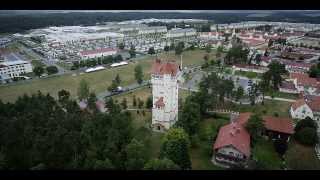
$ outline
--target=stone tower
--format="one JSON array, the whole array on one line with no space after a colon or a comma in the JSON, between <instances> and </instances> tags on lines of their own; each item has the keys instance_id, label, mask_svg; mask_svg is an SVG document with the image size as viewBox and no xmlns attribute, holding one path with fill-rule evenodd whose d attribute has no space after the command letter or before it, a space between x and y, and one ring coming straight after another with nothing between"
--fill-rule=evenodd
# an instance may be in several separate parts
<instances>
[{"instance_id":1,"label":"stone tower","mask_svg":"<svg viewBox=\"0 0 320 180\"><path fill-rule=\"evenodd\" d=\"M181 73L179 67L179 65L174 62L165 62L158 59L153 63L151 75L152 91L153 98L152 117L152 127L154 131L160 131L162 132L169 129L178 119L178 88L179 90L178 80Z\"/></svg>"}]
</instances>

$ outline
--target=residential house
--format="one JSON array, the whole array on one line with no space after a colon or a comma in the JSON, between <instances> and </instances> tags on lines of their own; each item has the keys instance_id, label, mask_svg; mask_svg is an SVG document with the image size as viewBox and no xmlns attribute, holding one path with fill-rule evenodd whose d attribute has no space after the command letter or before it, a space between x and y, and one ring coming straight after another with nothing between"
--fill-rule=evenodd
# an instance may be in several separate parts
<instances>
[{"instance_id":1,"label":"residential house","mask_svg":"<svg viewBox=\"0 0 320 180\"><path fill-rule=\"evenodd\" d=\"M300 73L290 73L290 79L294 81L293 82L296 88L299 92L302 92L309 95L318 95L319 97L320 82L315 78L310 78L308 74Z\"/></svg>"},{"instance_id":2,"label":"residential house","mask_svg":"<svg viewBox=\"0 0 320 180\"><path fill-rule=\"evenodd\" d=\"M280 93L281 92L293 94L299 94L299 92L295 86L295 84L291 81L283 81L279 88Z\"/></svg>"},{"instance_id":3,"label":"residential house","mask_svg":"<svg viewBox=\"0 0 320 180\"><path fill-rule=\"evenodd\" d=\"M263 119L265 129L264 130L264 134L268 136L271 140L280 139L287 141L287 143L290 139L290 137L294 132L294 128L292 119L288 118L277 117L269 116L264 116Z\"/></svg>"},{"instance_id":4,"label":"residential house","mask_svg":"<svg viewBox=\"0 0 320 180\"><path fill-rule=\"evenodd\" d=\"M251 152L250 151L250 135L245 128L244 125L247 122L251 115L251 113L242 113L233 119L231 123L220 128L219 133L217 137L213 148L214 152L213 160L220 163L228 165L239 165L241 166L246 164L250 157Z\"/></svg>"}]
</instances>

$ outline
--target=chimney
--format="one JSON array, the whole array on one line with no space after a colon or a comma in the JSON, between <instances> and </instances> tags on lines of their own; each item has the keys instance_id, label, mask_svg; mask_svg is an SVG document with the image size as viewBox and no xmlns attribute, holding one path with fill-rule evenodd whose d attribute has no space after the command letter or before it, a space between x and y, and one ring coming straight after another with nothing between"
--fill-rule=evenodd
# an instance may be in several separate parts
<instances>
[{"instance_id":1,"label":"chimney","mask_svg":"<svg viewBox=\"0 0 320 180\"><path fill-rule=\"evenodd\" d=\"M235 122L239 115L239 113L233 112L230 114L230 121L231 123Z\"/></svg>"},{"instance_id":2,"label":"chimney","mask_svg":"<svg viewBox=\"0 0 320 180\"><path fill-rule=\"evenodd\" d=\"M240 133L240 129L239 126L236 130L236 133L239 134Z\"/></svg>"}]
</instances>

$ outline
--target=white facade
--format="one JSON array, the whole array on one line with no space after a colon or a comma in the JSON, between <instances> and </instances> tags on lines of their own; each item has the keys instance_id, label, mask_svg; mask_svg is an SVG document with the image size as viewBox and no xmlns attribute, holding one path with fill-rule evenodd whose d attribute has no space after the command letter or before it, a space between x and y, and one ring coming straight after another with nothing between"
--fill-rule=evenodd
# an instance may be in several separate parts
<instances>
[{"instance_id":1,"label":"white facade","mask_svg":"<svg viewBox=\"0 0 320 180\"><path fill-rule=\"evenodd\" d=\"M179 69L177 74L173 75L169 74L158 75L156 74L152 74L151 82L152 84L153 103L152 114L152 125L154 130L159 131L168 130L178 119L178 81L180 74ZM157 105L157 103L161 103L161 106Z\"/></svg>"},{"instance_id":2,"label":"white facade","mask_svg":"<svg viewBox=\"0 0 320 180\"><path fill-rule=\"evenodd\" d=\"M310 107L306 104L303 105L294 109L292 106L290 109L290 113L292 118L297 119L303 119L309 116L309 117L313 119L314 118L313 113Z\"/></svg>"},{"instance_id":3,"label":"white facade","mask_svg":"<svg viewBox=\"0 0 320 180\"><path fill-rule=\"evenodd\" d=\"M197 34L196 30L192 28L185 29L175 28L177 29L172 29L168 31L167 36L167 38L176 38L181 37L192 36L196 36Z\"/></svg>"},{"instance_id":4,"label":"white facade","mask_svg":"<svg viewBox=\"0 0 320 180\"><path fill-rule=\"evenodd\" d=\"M26 61L19 60L17 61L9 61L0 63L0 74L6 74L12 78L20 76L22 74L28 73L32 72L32 66L30 62Z\"/></svg>"}]
</instances>

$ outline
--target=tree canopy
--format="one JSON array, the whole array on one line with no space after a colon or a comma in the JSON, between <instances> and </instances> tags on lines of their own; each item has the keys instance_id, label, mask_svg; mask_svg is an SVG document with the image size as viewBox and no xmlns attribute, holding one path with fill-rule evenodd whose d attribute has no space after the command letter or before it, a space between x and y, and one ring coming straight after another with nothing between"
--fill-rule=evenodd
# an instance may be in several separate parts
<instances>
[{"instance_id":1,"label":"tree canopy","mask_svg":"<svg viewBox=\"0 0 320 180\"><path fill-rule=\"evenodd\" d=\"M179 128L171 128L163 138L160 153L160 157L163 158L167 158L171 160L181 168L184 169L191 169L191 163L190 159L189 148L190 144L188 136L184 131L183 129Z\"/></svg>"}]
</instances>

